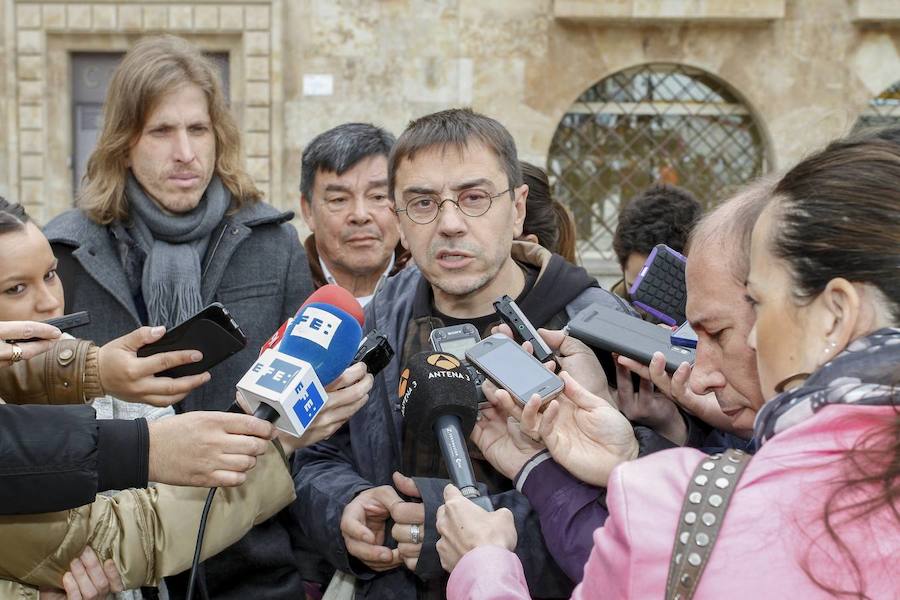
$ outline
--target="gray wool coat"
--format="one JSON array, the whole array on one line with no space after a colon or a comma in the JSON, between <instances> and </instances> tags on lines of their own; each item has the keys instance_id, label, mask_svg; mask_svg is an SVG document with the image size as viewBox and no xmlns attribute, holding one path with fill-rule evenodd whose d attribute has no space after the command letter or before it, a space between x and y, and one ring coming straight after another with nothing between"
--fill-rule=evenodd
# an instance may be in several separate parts
<instances>
[{"instance_id":1,"label":"gray wool coat","mask_svg":"<svg viewBox=\"0 0 900 600\"><path fill-rule=\"evenodd\" d=\"M226 410L235 399L235 384L254 361L262 344L287 319L291 317L313 289L306 256L295 228L288 222L294 215L261 202L247 205L233 215L227 215L213 233L202 266L202 298L204 305L218 300L227 308L248 338L246 348L212 369L210 382L193 392L175 408L180 412L198 410ZM75 331L76 335L103 344L142 325L136 303L130 291L114 238L109 228L92 222L77 208L53 218L44 230L59 261L58 273L64 285L67 312L86 310L92 315L91 323ZM303 597L303 588L292 551L293 522L284 511L272 519L256 527L234 546L204 563L207 589L213 598L263 598ZM168 582L173 597L180 597L178 578Z\"/></svg>"}]
</instances>

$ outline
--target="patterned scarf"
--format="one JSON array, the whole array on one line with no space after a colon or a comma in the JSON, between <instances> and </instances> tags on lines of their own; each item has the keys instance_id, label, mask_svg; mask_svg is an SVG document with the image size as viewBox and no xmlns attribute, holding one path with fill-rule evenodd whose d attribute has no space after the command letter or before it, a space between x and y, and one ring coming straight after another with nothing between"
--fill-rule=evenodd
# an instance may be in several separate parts
<instances>
[{"instance_id":1,"label":"patterned scarf","mask_svg":"<svg viewBox=\"0 0 900 600\"><path fill-rule=\"evenodd\" d=\"M760 446L777 434L811 417L824 407L834 404L845 404L875 406L896 404L900 409L900 328L885 328L854 341L843 351L811 375L801 386L778 395L763 406L756 418L754 430L754 440Z\"/></svg>"}]
</instances>

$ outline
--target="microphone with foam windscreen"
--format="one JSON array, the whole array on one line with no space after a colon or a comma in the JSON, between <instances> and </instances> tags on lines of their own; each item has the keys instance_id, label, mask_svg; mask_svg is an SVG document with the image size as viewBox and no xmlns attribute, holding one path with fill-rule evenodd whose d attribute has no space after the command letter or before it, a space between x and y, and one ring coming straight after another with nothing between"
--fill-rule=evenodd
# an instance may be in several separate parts
<instances>
[{"instance_id":1,"label":"microphone with foam windscreen","mask_svg":"<svg viewBox=\"0 0 900 600\"><path fill-rule=\"evenodd\" d=\"M453 355L426 351L418 353L410 358L401 374L398 392L402 413L413 434L421 439L431 440L436 437L452 483L468 498L486 510L493 511L490 499L479 492L465 441L473 429L478 413L478 398L475 384L465 367Z\"/></svg>"},{"instance_id":2,"label":"microphone with foam windscreen","mask_svg":"<svg viewBox=\"0 0 900 600\"><path fill-rule=\"evenodd\" d=\"M338 285L334 284L328 284L319 288L310 295L297 312L298 316L307 305L314 303L320 303L332 305L340 307L354 317L361 326L364 326L365 317L363 308L350 292ZM351 298L353 302L349 302Z\"/></svg>"},{"instance_id":3,"label":"microphone with foam windscreen","mask_svg":"<svg viewBox=\"0 0 900 600\"><path fill-rule=\"evenodd\" d=\"M359 304L350 293L343 290L344 294L329 292L333 304L315 302L306 304L284 328L283 335L277 347L272 343L279 333L274 334L255 363L238 383L238 391L257 417L273 422L279 429L299 438L327 403L327 397L324 388L341 374L351 363L362 338L362 329L353 314L358 311Z\"/></svg>"}]
</instances>

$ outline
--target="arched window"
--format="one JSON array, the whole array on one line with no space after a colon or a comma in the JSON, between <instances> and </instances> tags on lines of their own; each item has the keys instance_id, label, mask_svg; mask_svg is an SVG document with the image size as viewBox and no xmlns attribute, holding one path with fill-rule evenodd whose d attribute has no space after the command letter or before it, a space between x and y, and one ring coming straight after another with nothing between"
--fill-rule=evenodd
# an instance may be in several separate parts
<instances>
[{"instance_id":1,"label":"arched window","mask_svg":"<svg viewBox=\"0 0 900 600\"><path fill-rule=\"evenodd\" d=\"M704 205L709 206L721 200L729 188L748 182L766 170L766 154L760 131L747 107L722 83L701 70L680 65L652 64L623 70L604 79L584 92L564 115L553 137L548 156L548 171L554 183L554 196L572 210L576 223L581 257L592 271L614 259L611 242L621 208L650 184L660 182L678 185L693 193Z\"/></svg>"},{"instance_id":2,"label":"arched window","mask_svg":"<svg viewBox=\"0 0 900 600\"><path fill-rule=\"evenodd\" d=\"M854 131L869 128L900 125L900 80L869 101L867 109L859 117L854 126Z\"/></svg>"}]
</instances>

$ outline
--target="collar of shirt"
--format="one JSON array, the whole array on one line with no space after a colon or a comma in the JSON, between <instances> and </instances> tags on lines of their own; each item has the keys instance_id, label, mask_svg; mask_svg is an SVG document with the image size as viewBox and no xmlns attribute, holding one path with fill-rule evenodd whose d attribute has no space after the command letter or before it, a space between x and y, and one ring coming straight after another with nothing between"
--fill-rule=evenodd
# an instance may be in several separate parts
<instances>
[{"instance_id":1,"label":"collar of shirt","mask_svg":"<svg viewBox=\"0 0 900 600\"><path fill-rule=\"evenodd\" d=\"M390 273L395 263L395 254L392 252L389 263L379 279L372 294L355 297L363 308L369 303ZM332 284L339 285L320 256L318 258L324 277L327 283Z\"/></svg>"}]
</instances>

